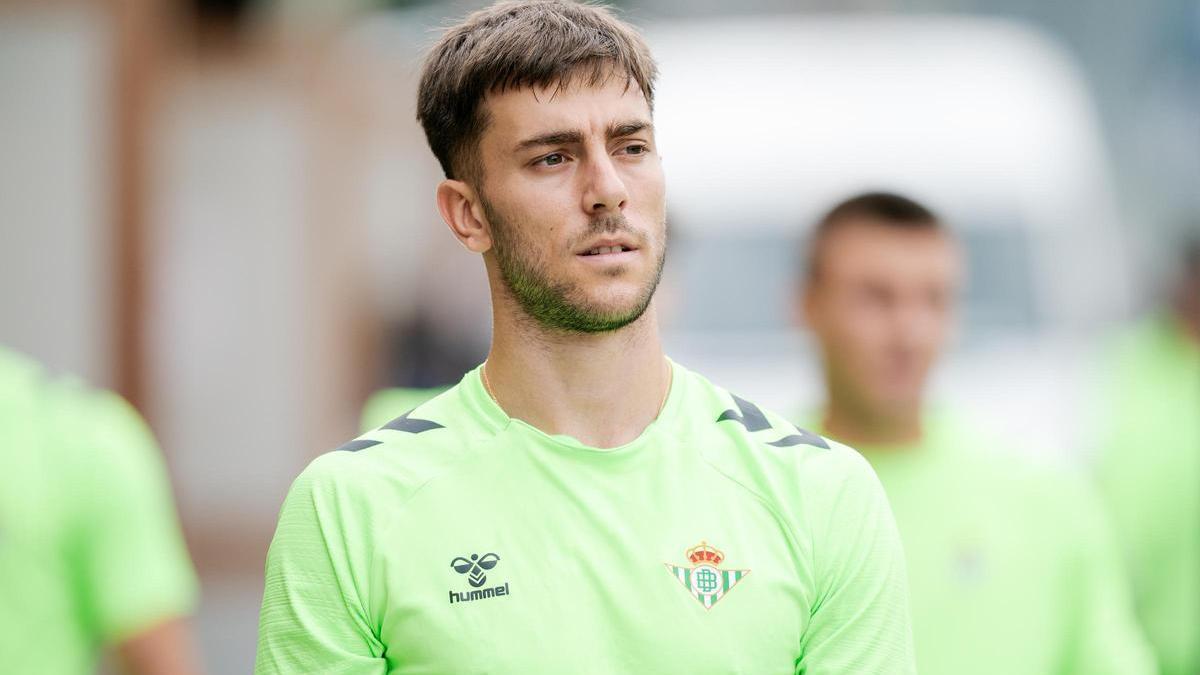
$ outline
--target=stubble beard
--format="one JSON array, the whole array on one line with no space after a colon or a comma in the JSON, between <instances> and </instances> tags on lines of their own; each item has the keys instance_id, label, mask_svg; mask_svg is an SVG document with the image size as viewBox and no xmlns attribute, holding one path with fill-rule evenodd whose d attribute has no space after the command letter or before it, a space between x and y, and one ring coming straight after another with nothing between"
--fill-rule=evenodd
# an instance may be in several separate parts
<instances>
[{"instance_id":1,"label":"stubble beard","mask_svg":"<svg viewBox=\"0 0 1200 675\"><path fill-rule=\"evenodd\" d=\"M542 327L556 333L577 334L594 334L616 331L638 320L648 308L661 278L665 261L666 241L659 248L654 273L644 286L634 305L624 310L607 309L579 298L581 291L577 283L553 278L547 265L529 252L539 250L523 235L521 227L498 211L488 200L481 198L481 203L492 229L493 247L502 282L526 315ZM586 236L590 237L605 233L632 231L622 214L611 214L591 219ZM620 275L620 269L612 269L609 274Z\"/></svg>"}]
</instances>

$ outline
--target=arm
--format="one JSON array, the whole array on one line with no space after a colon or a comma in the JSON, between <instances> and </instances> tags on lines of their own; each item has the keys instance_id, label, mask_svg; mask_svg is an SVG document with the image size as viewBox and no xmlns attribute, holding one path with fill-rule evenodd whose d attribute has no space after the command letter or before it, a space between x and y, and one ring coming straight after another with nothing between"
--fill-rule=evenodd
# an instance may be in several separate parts
<instances>
[{"instance_id":1,"label":"arm","mask_svg":"<svg viewBox=\"0 0 1200 675\"><path fill-rule=\"evenodd\" d=\"M117 646L118 655L126 670L134 675L194 675L199 672L196 665L199 661L187 622L182 619L169 619L127 638Z\"/></svg>"},{"instance_id":2,"label":"arm","mask_svg":"<svg viewBox=\"0 0 1200 675\"><path fill-rule=\"evenodd\" d=\"M385 672L384 647L373 629L367 603L370 539L366 517L338 484L334 463L353 457L344 453L321 456L296 480L285 501L267 559L265 588L259 627L259 636L255 674L260 675L318 673L333 675L377 675Z\"/></svg>"},{"instance_id":3,"label":"arm","mask_svg":"<svg viewBox=\"0 0 1200 675\"><path fill-rule=\"evenodd\" d=\"M82 498L71 546L73 563L79 578L79 604L99 641L119 652L131 673L138 675L182 675L200 672L185 618L193 612L198 587L175 514L169 482L156 442L133 408L118 397L106 392L76 390L64 392L63 416L57 442L76 445L70 481Z\"/></svg>"},{"instance_id":4,"label":"arm","mask_svg":"<svg viewBox=\"0 0 1200 675\"><path fill-rule=\"evenodd\" d=\"M1074 530L1069 536L1076 544L1072 547L1068 579L1072 617L1071 641L1062 672L1068 675L1152 675L1157 672L1152 653L1135 619L1130 592L1115 545L1097 498L1082 482L1068 481L1064 486L1067 500L1064 524Z\"/></svg>"},{"instance_id":5,"label":"arm","mask_svg":"<svg viewBox=\"0 0 1200 675\"><path fill-rule=\"evenodd\" d=\"M814 564L817 598L811 610L810 625L802 640L797 672L806 675L871 675L915 673L908 602L907 582L902 547L890 508L873 471L857 453L837 445L818 461L829 463L835 472L818 477L826 480L810 482L809 521L813 534Z\"/></svg>"}]
</instances>

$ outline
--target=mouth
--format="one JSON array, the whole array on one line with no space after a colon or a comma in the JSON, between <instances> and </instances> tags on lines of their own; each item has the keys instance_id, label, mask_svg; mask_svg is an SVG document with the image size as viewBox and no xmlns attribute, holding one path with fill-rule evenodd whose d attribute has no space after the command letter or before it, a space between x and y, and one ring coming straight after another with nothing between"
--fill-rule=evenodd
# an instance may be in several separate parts
<instances>
[{"instance_id":1,"label":"mouth","mask_svg":"<svg viewBox=\"0 0 1200 675\"><path fill-rule=\"evenodd\" d=\"M629 242L617 240L602 240L589 243L586 248L581 250L576 254L580 257L597 261L604 260L614 260L627 257L639 250Z\"/></svg>"},{"instance_id":2,"label":"mouth","mask_svg":"<svg viewBox=\"0 0 1200 675\"><path fill-rule=\"evenodd\" d=\"M628 252L636 250L625 246L618 245L616 246L602 246L593 248L579 255L587 257L594 256L602 256Z\"/></svg>"}]
</instances>

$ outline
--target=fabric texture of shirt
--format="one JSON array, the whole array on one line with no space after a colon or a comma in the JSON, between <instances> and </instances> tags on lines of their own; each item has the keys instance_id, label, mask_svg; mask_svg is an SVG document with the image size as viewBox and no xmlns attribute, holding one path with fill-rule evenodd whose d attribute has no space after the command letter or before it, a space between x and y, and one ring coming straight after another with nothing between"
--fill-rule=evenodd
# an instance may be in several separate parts
<instances>
[{"instance_id":1,"label":"fabric texture of shirt","mask_svg":"<svg viewBox=\"0 0 1200 675\"><path fill-rule=\"evenodd\" d=\"M285 501L267 563L256 670L257 674L622 673L872 674L913 672L903 555L889 508L872 470L855 451L807 433L673 363L673 383L663 411L636 440L617 448L598 450L565 436L551 436L505 414L484 390L476 368L454 388L332 453L319 457L298 477Z\"/></svg>"}]
</instances>

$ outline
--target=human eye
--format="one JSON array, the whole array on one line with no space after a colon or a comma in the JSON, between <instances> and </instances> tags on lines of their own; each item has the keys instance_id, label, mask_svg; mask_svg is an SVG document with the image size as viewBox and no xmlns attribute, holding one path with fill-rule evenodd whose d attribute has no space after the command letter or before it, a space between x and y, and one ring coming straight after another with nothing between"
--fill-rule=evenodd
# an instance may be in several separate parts
<instances>
[{"instance_id":1,"label":"human eye","mask_svg":"<svg viewBox=\"0 0 1200 675\"><path fill-rule=\"evenodd\" d=\"M551 167L560 165L566 162L567 158L563 153L559 153L555 152L544 156L534 161L534 165Z\"/></svg>"},{"instance_id":2,"label":"human eye","mask_svg":"<svg viewBox=\"0 0 1200 675\"><path fill-rule=\"evenodd\" d=\"M649 153L650 149L648 145L644 143L632 143L620 148L623 154L635 156L642 155Z\"/></svg>"}]
</instances>

